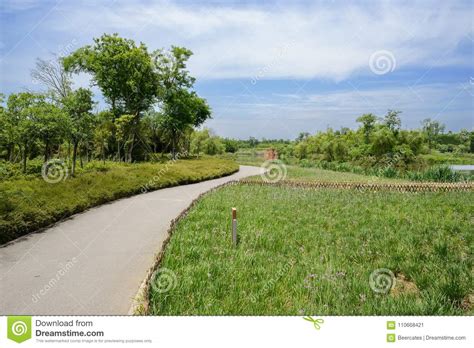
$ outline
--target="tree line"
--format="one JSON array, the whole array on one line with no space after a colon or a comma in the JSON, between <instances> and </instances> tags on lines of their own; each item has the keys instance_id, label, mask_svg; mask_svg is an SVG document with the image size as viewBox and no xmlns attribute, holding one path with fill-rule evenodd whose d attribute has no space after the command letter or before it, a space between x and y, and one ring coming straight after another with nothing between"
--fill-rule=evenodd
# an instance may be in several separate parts
<instances>
[{"instance_id":1,"label":"tree line","mask_svg":"<svg viewBox=\"0 0 474 348\"><path fill-rule=\"evenodd\" d=\"M339 130L328 129L327 131L314 134L304 133L300 134L291 150L292 155L300 159L316 159L339 162L355 162L368 166L372 166L381 164L402 167L406 167L417 162L419 155L429 153L434 149L443 152L453 152L459 154L474 152L474 133L464 129L457 133L445 133L445 126L438 121L427 118L423 120L420 129L403 130L399 111L389 110L383 118L370 113L358 117L359 128L354 130L344 127Z\"/></svg>"},{"instance_id":2,"label":"tree line","mask_svg":"<svg viewBox=\"0 0 474 348\"><path fill-rule=\"evenodd\" d=\"M203 124L211 115L211 110L206 100L198 96L194 89L195 78L190 75L186 63L193 54L188 48L173 46L169 49L160 49L150 52L145 44L121 37L116 34L105 34L93 40L93 44L82 47L64 57L56 57L49 61L38 59L31 74L33 79L46 87L46 92L22 92L10 94L7 98L0 94L0 159L22 164L22 169L26 172L27 160L41 156L45 162L54 157L67 158L71 164L71 171L74 176L77 159L96 158L129 162L148 159L158 152L170 152L175 159L179 151L190 151L192 129ZM108 108L99 113L90 88L73 88L73 76L84 72L91 76L92 85L98 87Z\"/></svg>"}]
</instances>

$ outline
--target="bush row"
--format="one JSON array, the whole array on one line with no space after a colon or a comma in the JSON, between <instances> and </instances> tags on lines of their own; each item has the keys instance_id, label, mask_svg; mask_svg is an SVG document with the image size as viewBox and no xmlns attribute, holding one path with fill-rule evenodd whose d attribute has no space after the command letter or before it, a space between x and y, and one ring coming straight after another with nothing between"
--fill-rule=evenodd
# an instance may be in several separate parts
<instances>
[{"instance_id":1,"label":"bush row","mask_svg":"<svg viewBox=\"0 0 474 348\"><path fill-rule=\"evenodd\" d=\"M344 172L349 172L357 174L376 176L381 177L406 179L414 181L443 182L455 182L472 181L472 175L462 173L454 171L447 165L432 166L424 170L415 171L411 170L401 170L389 165L385 166L371 167L368 168L351 164L346 162L311 161L304 159L297 163L302 167L314 167L329 170Z\"/></svg>"},{"instance_id":2,"label":"bush row","mask_svg":"<svg viewBox=\"0 0 474 348\"><path fill-rule=\"evenodd\" d=\"M87 171L82 172L73 178L69 177L62 181L54 184L47 182L40 177L0 181L0 245L25 234L39 229L79 212L106 202L144 192L166 187L192 183L223 176L233 173L238 170L238 165L231 161L212 158L205 158L198 160L189 160L170 161L166 163L118 164L111 164L91 163Z\"/></svg>"}]
</instances>

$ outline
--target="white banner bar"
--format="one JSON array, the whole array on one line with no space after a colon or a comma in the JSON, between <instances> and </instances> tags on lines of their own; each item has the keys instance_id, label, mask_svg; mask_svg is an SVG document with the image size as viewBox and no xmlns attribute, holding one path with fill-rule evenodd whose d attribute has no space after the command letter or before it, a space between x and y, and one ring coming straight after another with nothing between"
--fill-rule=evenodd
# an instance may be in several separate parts
<instances>
[{"instance_id":1,"label":"white banner bar","mask_svg":"<svg viewBox=\"0 0 474 348\"><path fill-rule=\"evenodd\" d=\"M155 347L240 347L320 347L333 346L394 347L398 346L463 347L473 346L473 317L427 317L391 316L369 317L202 317L137 317L115 316L41 316L25 317L0 317L0 347L18 347L18 342L23 347L68 347L75 346L102 347L126 346Z\"/></svg>"}]
</instances>

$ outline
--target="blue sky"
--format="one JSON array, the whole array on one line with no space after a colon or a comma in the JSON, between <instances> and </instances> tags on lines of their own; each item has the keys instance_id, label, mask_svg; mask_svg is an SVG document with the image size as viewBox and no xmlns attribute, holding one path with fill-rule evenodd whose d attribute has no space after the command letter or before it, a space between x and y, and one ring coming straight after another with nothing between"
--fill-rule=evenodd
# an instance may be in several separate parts
<instances>
[{"instance_id":1,"label":"blue sky","mask_svg":"<svg viewBox=\"0 0 474 348\"><path fill-rule=\"evenodd\" d=\"M2 0L0 10L0 91L6 94L26 89L37 90L42 88L29 77L37 56L48 60L52 53L64 55L86 44L103 33L117 32L122 36L145 42L151 50L172 45L183 45L193 50L194 54L189 63L189 71L198 78L196 91L208 100L213 110L213 119L205 124L221 136L239 137L295 138L299 132L323 130L329 127L356 127L355 118L364 113L371 112L381 116L389 109L403 110L402 121L405 128L418 128L422 119L429 117L444 122L449 130L472 129L474 121L474 10L472 1L254 1L134 1L114 0L94 1ZM76 86L89 85L87 76L77 76ZM94 88L98 101L101 94Z\"/></svg>"}]
</instances>

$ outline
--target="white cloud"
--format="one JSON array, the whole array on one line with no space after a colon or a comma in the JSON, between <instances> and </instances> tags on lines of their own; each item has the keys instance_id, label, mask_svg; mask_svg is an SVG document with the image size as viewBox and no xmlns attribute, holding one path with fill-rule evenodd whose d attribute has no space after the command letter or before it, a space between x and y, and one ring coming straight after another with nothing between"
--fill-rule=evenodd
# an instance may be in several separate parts
<instances>
[{"instance_id":1,"label":"white cloud","mask_svg":"<svg viewBox=\"0 0 474 348\"><path fill-rule=\"evenodd\" d=\"M42 4L40 0L2 0L1 3L1 7L0 5L1 12L9 13L17 11L22 11L29 10L38 6Z\"/></svg>"},{"instance_id":2,"label":"white cloud","mask_svg":"<svg viewBox=\"0 0 474 348\"><path fill-rule=\"evenodd\" d=\"M2 22L4 34L0 71L0 89L4 92L18 91L24 86L33 88L29 74L36 57L50 58L49 52L68 51L92 42L92 38L107 33L117 32L122 36L146 43L150 49L179 45L191 48L195 54L188 65L192 74L208 84L202 95L210 100L215 119L208 124L223 135L248 137L250 131L255 136L294 137L299 131L323 129L329 124L334 127L355 125L354 119L361 113L372 112L382 115L388 108L401 109L407 126L416 127L421 119L435 116L447 124L451 130L472 125L472 84L470 93L459 90L459 84L443 85L437 83L459 81L459 74L419 76L434 67L463 67L464 72L472 68L472 51L474 36L471 1L461 1L405 1L315 2L309 5L285 3L259 5L229 5L213 2L188 5L162 1L145 2L119 0L47 1L22 0L18 1L4 0L0 11L3 18L13 19ZM381 85L386 81L369 70L369 58L376 51L389 50L396 60L391 89ZM320 93L299 91L300 81L316 77L321 86L329 86L334 92ZM402 86L420 78L420 83L433 83L411 89ZM223 78L245 78L248 89L242 91L242 82L237 80L222 81ZM354 91L348 83L361 84L363 88ZM78 85L88 84L83 76L77 79ZM281 80L276 83L257 82L264 79ZM259 101L251 94L260 92L263 97Z\"/></svg>"},{"instance_id":3,"label":"white cloud","mask_svg":"<svg viewBox=\"0 0 474 348\"><path fill-rule=\"evenodd\" d=\"M445 2L435 6L430 2L377 2L373 1L360 6L342 3L328 5L245 7L198 5L179 5L167 2L140 5L135 3L119 2L110 7L83 6L69 10L66 16L51 19L51 28L63 32L77 33L78 28L84 29L87 23L94 23L89 33L99 35L103 32L118 32L146 42L150 48L158 48L173 43L189 46L196 54L189 63L193 73L202 78L233 78L238 77L253 78L258 75L262 78L309 78L316 77L341 80L358 71L368 71L368 61L372 53L378 50L388 50L395 56L398 69L408 66L439 66L457 64L469 64L470 55L461 55L456 52L459 43L473 36L471 9L468 3Z\"/></svg>"}]
</instances>

